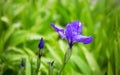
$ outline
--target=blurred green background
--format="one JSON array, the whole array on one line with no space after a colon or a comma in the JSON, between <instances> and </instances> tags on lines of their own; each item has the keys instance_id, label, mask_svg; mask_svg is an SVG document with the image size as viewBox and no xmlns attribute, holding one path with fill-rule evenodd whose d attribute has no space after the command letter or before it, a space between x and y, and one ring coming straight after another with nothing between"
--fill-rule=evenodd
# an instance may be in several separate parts
<instances>
[{"instance_id":1,"label":"blurred green background","mask_svg":"<svg viewBox=\"0 0 120 75\"><path fill-rule=\"evenodd\" d=\"M73 47L72 55L69 61L66 66L62 75L120 75L120 26L119 28L120 22L120 1L118 0L0 0L0 75L20 75L20 67L22 58L24 58L25 62L25 75L35 75L31 73L36 65L36 64L38 48L38 44L41 37L45 38L45 46L43 51L42 62L41 67L39 71L39 75L48 75L49 62L53 60L55 61L54 67L53 74L54 75L58 72L62 64L63 59L65 51L66 51L68 46L66 40L61 40L58 35L49 24L54 23L58 26L65 28L66 24L75 20L79 20L84 25L83 28L83 35L87 35L87 36L91 35L94 39L93 42L88 45L85 45L81 43L76 43Z\"/></svg>"}]
</instances>

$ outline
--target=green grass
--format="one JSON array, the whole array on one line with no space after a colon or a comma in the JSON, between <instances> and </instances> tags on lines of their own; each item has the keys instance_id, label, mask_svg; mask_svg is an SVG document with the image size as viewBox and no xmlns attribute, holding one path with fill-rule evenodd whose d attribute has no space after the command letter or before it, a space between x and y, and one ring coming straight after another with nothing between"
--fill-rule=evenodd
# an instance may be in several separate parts
<instances>
[{"instance_id":1,"label":"green grass","mask_svg":"<svg viewBox=\"0 0 120 75\"><path fill-rule=\"evenodd\" d=\"M120 65L119 67L120 59L120 38L119 40L120 34L120 26L119 28L120 22L120 1L116 0L61 0L0 0L0 75L20 75L20 66L22 58L26 59L25 60L25 75L35 75L31 73L33 72L36 65L38 48L38 44L41 37L45 38L45 47L43 51L43 55L41 61L42 61L41 66L39 72L40 75L48 75L49 66L49 62L53 60L55 61L54 67L53 70L53 75L56 75L60 68L61 67L64 56L65 51L66 51L68 46L66 41L59 38L58 35L49 24L54 23L61 27L65 28L66 24L75 20L78 20L82 22L84 26L83 27L83 34L86 35L92 35L94 39L92 43L88 45L85 45L81 43L78 43L73 46L72 56L66 66L62 75L120 75Z\"/></svg>"}]
</instances>

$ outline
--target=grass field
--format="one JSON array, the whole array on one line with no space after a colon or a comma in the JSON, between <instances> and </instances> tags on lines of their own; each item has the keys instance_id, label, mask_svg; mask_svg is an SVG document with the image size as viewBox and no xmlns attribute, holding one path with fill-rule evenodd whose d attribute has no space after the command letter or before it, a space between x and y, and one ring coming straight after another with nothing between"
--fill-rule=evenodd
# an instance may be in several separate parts
<instances>
[{"instance_id":1,"label":"grass field","mask_svg":"<svg viewBox=\"0 0 120 75\"><path fill-rule=\"evenodd\" d=\"M79 20L83 25L83 35L89 36L90 34L93 38L93 39L92 43L86 45L81 43L77 43L73 46L72 55L70 59L66 65L64 70L61 75L120 75L120 21L120 1L118 0L0 0L0 75L20 75L21 69L21 64L22 58L24 59L25 63L25 75L36 75L33 72L37 64L36 62L37 60L38 48L39 40L43 37L45 41L45 45L43 51L43 55L41 59L41 67L40 67L38 75L48 75L49 65L49 61L50 63L53 59L54 60L53 73L52 75L57 75L57 73L60 69L63 61L64 55L68 47L67 41L65 40L60 39L58 35L49 24L54 23L58 26L62 28L65 28L67 23L71 23L75 20Z\"/></svg>"}]
</instances>

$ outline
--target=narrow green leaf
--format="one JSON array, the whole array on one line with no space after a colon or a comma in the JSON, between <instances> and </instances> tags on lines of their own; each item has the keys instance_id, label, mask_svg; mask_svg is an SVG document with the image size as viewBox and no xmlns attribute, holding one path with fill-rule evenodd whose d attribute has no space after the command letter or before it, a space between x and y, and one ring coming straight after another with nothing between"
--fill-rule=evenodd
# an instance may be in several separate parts
<instances>
[{"instance_id":1,"label":"narrow green leaf","mask_svg":"<svg viewBox=\"0 0 120 75\"><path fill-rule=\"evenodd\" d=\"M60 55L57 55L55 51L54 52L54 48L53 50L52 47L48 44L46 44L46 46L51 54L51 56L53 56L61 65L62 63L62 62L59 56Z\"/></svg>"},{"instance_id":2,"label":"narrow green leaf","mask_svg":"<svg viewBox=\"0 0 120 75\"><path fill-rule=\"evenodd\" d=\"M109 61L108 63L108 67L107 70L108 68L107 72L108 74L106 75L115 75L113 73L113 69L111 64L110 63Z\"/></svg>"},{"instance_id":3,"label":"narrow green leaf","mask_svg":"<svg viewBox=\"0 0 120 75\"><path fill-rule=\"evenodd\" d=\"M88 52L88 50L83 46L82 45L82 49L85 55L87 61L90 67L93 72L93 75L101 75L102 74L99 66L94 58L90 52Z\"/></svg>"},{"instance_id":4,"label":"narrow green leaf","mask_svg":"<svg viewBox=\"0 0 120 75\"><path fill-rule=\"evenodd\" d=\"M27 57L25 63L26 61L25 66L25 75L31 75L31 64L29 58L30 57Z\"/></svg>"},{"instance_id":5,"label":"narrow green leaf","mask_svg":"<svg viewBox=\"0 0 120 75\"><path fill-rule=\"evenodd\" d=\"M83 73L85 75L93 75L92 72L92 71L89 66L90 65L86 65L88 64L79 56L75 55L71 57L71 59L78 67L81 71L81 73Z\"/></svg>"}]
</instances>

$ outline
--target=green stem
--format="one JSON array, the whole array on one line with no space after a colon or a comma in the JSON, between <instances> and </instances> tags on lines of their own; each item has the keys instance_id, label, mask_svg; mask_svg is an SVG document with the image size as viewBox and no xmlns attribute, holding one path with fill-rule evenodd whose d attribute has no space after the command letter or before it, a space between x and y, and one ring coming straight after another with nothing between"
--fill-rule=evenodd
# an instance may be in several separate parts
<instances>
[{"instance_id":1,"label":"green stem","mask_svg":"<svg viewBox=\"0 0 120 75\"><path fill-rule=\"evenodd\" d=\"M54 62L53 60L51 63L50 61L49 73L49 75L52 75L53 68Z\"/></svg>"},{"instance_id":2,"label":"green stem","mask_svg":"<svg viewBox=\"0 0 120 75\"><path fill-rule=\"evenodd\" d=\"M49 70L49 75L52 75L52 71L50 67Z\"/></svg>"},{"instance_id":3,"label":"green stem","mask_svg":"<svg viewBox=\"0 0 120 75\"><path fill-rule=\"evenodd\" d=\"M62 72L65 66L65 65L64 63L59 73L57 74L60 75L61 75Z\"/></svg>"},{"instance_id":4,"label":"green stem","mask_svg":"<svg viewBox=\"0 0 120 75\"><path fill-rule=\"evenodd\" d=\"M37 61L37 65L36 74L38 75L39 70L41 63L41 52L40 49L38 54Z\"/></svg>"},{"instance_id":5,"label":"green stem","mask_svg":"<svg viewBox=\"0 0 120 75\"><path fill-rule=\"evenodd\" d=\"M61 74L64 69L66 64L70 58L71 57L72 49L70 48L69 47L67 51L66 51L63 63L62 67L59 72L58 75L62 75Z\"/></svg>"},{"instance_id":6,"label":"green stem","mask_svg":"<svg viewBox=\"0 0 120 75\"><path fill-rule=\"evenodd\" d=\"M37 67L36 71L38 74L40 66L41 58L37 58Z\"/></svg>"},{"instance_id":7,"label":"green stem","mask_svg":"<svg viewBox=\"0 0 120 75\"><path fill-rule=\"evenodd\" d=\"M21 67L21 74L19 75L24 75L24 67Z\"/></svg>"}]
</instances>

